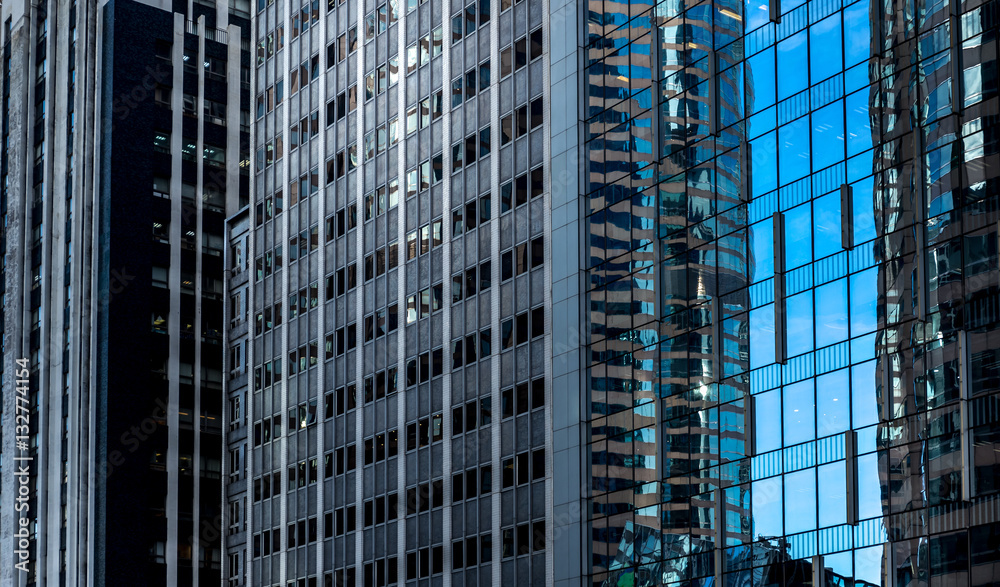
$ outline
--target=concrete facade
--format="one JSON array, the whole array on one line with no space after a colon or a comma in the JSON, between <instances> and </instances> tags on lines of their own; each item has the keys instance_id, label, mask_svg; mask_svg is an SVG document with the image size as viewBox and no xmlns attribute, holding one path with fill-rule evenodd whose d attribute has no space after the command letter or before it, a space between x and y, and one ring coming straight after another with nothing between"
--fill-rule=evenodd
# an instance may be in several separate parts
<instances>
[{"instance_id":1,"label":"concrete facade","mask_svg":"<svg viewBox=\"0 0 1000 587\"><path fill-rule=\"evenodd\" d=\"M581 313L579 201L573 169L578 127L575 108L552 102L552 35L567 36L566 18L583 18L569 6L553 21L549 3L538 0L346 2L261 2L255 7L256 39L266 47L255 67L255 162L248 234L241 215L231 220L230 257L243 259L228 285L229 301L241 309L226 343L246 365L228 367L227 401L245 406L227 426L227 455L243 454L247 465L226 488L227 510L242 518L226 520L226 576L230 585L545 584L560 580L580 581L582 571L566 571L563 554L581 569L578 499L582 466L576 407L581 400L579 319ZM573 44L559 47L558 84L573 83L566 67Z\"/></svg>"}]
</instances>

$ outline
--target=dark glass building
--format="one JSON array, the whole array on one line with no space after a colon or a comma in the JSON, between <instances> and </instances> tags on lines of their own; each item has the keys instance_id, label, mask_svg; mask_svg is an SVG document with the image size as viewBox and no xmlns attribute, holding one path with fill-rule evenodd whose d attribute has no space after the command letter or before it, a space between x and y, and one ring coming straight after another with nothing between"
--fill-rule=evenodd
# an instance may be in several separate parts
<instances>
[{"instance_id":1,"label":"dark glass building","mask_svg":"<svg viewBox=\"0 0 1000 587\"><path fill-rule=\"evenodd\" d=\"M0 585L208 585L221 581L223 284L224 220L247 203L249 182L249 6L238 0L176 2L125 0L3 2L3 184L4 269L2 459L0 479ZM30 448L24 452L15 442L19 358L29 363ZM15 512L17 456L32 456L28 513ZM30 521L29 573L14 568L21 516Z\"/></svg>"}]
</instances>

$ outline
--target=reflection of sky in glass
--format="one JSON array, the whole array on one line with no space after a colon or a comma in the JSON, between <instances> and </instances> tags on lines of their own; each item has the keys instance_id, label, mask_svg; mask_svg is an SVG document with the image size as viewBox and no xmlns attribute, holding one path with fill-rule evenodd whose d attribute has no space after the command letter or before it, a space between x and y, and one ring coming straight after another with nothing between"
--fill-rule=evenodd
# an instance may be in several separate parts
<instances>
[{"instance_id":1,"label":"reflection of sky in glass","mask_svg":"<svg viewBox=\"0 0 1000 587\"><path fill-rule=\"evenodd\" d=\"M779 536L783 534L783 505L781 476L754 482L751 489L751 496L753 516L753 536Z\"/></svg>"},{"instance_id":2,"label":"reflection of sky in glass","mask_svg":"<svg viewBox=\"0 0 1000 587\"><path fill-rule=\"evenodd\" d=\"M847 156L852 157L873 148L869 107L870 91L866 88L848 95L845 99L845 108L847 119Z\"/></svg>"},{"instance_id":3,"label":"reflection of sky in glass","mask_svg":"<svg viewBox=\"0 0 1000 587\"><path fill-rule=\"evenodd\" d=\"M878 268L872 268L855 274L850 277L851 305L850 309L851 327L851 336L855 337L875 330L877 326L877 297L874 293L878 291Z\"/></svg>"},{"instance_id":4,"label":"reflection of sky in glass","mask_svg":"<svg viewBox=\"0 0 1000 587\"><path fill-rule=\"evenodd\" d=\"M878 421L878 409L875 392L875 375L876 361L870 361L853 366L851 370L852 387L852 428L859 429L874 424Z\"/></svg>"},{"instance_id":5,"label":"reflection of sky in glass","mask_svg":"<svg viewBox=\"0 0 1000 587\"><path fill-rule=\"evenodd\" d=\"M746 30L752 30L764 24L768 21L768 7L767 2L761 2L761 0L747 0L745 4L746 26Z\"/></svg>"},{"instance_id":6,"label":"reflection of sky in glass","mask_svg":"<svg viewBox=\"0 0 1000 587\"><path fill-rule=\"evenodd\" d=\"M751 176L752 190L755 198L763 195L776 189L778 181L775 164L775 157L777 150L777 133L773 131L752 141L752 148L753 164Z\"/></svg>"},{"instance_id":7,"label":"reflection of sky in glass","mask_svg":"<svg viewBox=\"0 0 1000 587\"><path fill-rule=\"evenodd\" d=\"M877 517L883 514L881 498L882 492L880 480L877 454L871 453L857 458L859 485L858 489L859 499L858 511L860 519L865 519Z\"/></svg>"},{"instance_id":8,"label":"reflection of sky in glass","mask_svg":"<svg viewBox=\"0 0 1000 587\"><path fill-rule=\"evenodd\" d=\"M782 126L778 129L779 165L778 176L781 186L797 181L810 173L810 146L809 117L802 117L797 120Z\"/></svg>"},{"instance_id":9,"label":"reflection of sky in glass","mask_svg":"<svg viewBox=\"0 0 1000 587\"><path fill-rule=\"evenodd\" d=\"M789 356L795 356L813 350L813 294L811 290L786 298L786 338Z\"/></svg>"},{"instance_id":10,"label":"reflection of sky in glass","mask_svg":"<svg viewBox=\"0 0 1000 587\"><path fill-rule=\"evenodd\" d=\"M814 257L820 259L838 253L842 250L841 237L840 196L838 191L813 200L813 223Z\"/></svg>"},{"instance_id":11,"label":"reflection of sky in glass","mask_svg":"<svg viewBox=\"0 0 1000 587\"><path fill-rule=\"evenodd\" d=\"M780 101L806 89L809 79L802 73L808 71L808 54L807 31L800 31L777 44L777 99Z\"/></svg>"},{"instance_id":12,"label":"reflection of sky in glass","mask_svg":"<svg viewBox=\"0 0 1000 587\"><path fill-rule=\"evenodd\" d=\"M784 475L785 532L789 534L803 532L815 529L816 525L816 509L817 499L815 470L811 468Z\"/></svg>"},{"instance_id":13,"label":"reflection of sky in glass","mask_svg":"<svg viewBox=\"0 0 1000 587\"><path fill-rule=\"evenodd\" d=\"M773 222L769 218L751 226L749 232L749 242L752 250L753 262L753 272L750 278L751 283L761 282L773 276L773 249L771 245L773 238Z\"/></svg>"},{"instance_id":14,"label":"reflection of sky in glass","mask_svg":"<svg viewBox=\"0 0 1000 587\"><path fill-rule=\"evenodd\" d=\"M753 105L754 113L762 111L775 103L774 58L774 48L769 48L747 58L748 68L747 75L753 88L754 96ZM748 110L748 115L752 113Z\"/></svg>"},{"instance_id":15,"label":"reflection of sky in glass","mask_svg":"<svg viewBox=\"0 0 1000 587\"><path fill-rule=\"evenodd\" d=\"M817 468L818 508L818 525L822 528L846 523L846 462L836 462L823 465Z\"/></svg>"},{"instance_id":16,"label":"reflection of sky in glass","mask_svg":"<svg viewBox=\"0 0 1000 587\"><path fill-rule=\"evenodd\" d=\"M845 277L833 282L819 286L815 291L816 317L816 346L820 348L848 339L848 333L847 302L848 302L847 289L848 281Z\"/></svg>"},{"instance_id":17,"label":"reflection of sky in glass","mask_svg":"<svg viewBox=\"0 0 1000 587\"><path fill-rule=\"evenodd\" d=\"M812 223L810 203L805 203L785 212L785 270L789 271L806 264L812 261L811 227Z\"/></svg>"},{"instance_id":18,"label":"reflection of sky in glass","mask_svg":"<svg viewBox=\"0 0 1000 587\"><path fill-rule=\"evenodd\" d=\"M840 14L834 14L814 24L809 28L810 48L810 69L811 83L816 84L842 71L841 18Z\"/></svg>"},{"instance_id":19,"label":"reflection of sky in glass","mask_svg":"<svg viewBox=\"0 0 1000 587\"><path fill-rule=\"evenodd\" d=\"M844 159L844 127L843 102L838 100L812 113L812 144L813 168L816 172Z\"/></svg>"},{"instance_id":20,"label":"reflection of sky in glass","mask_svg":"<svg viewBox=\"0 0 1000 587\"><path fill-rule=\"evenodd\" d=\"M755 432L758 452L763 453L780 448L782 440L781 435L782 431L781 420L781 397L780 388L756 395Z\"/></svg>"},{"instance_id":21,"label":"reflection of sky in glass","mask_svg":"<svg viewBox=\"0 0 1000 587\"><path fill-rule=\"evenodd\" d=\"M817 436L821 438L846 431L850 426L850 394L849 369L841 369L816 377L816 391L817 405L816 409L817 429Z\"/></svg>"},{"instance_id":22,"label":"reflection of sky in glass","mask_svg":"<svg viewBox=\"0 0 1000 587\"><path fill-rule=\"evenodd\" d=\"M782 391L782 407L784 436L783 441L785 446L790 446L815 439L814 390L814 382L810 379L790 385L784 387Z\"/></svg>"},{"instance_id":23,"label":"reflection of sky in glass","mask_svg":"<svg viewBox=\"0 0 1000 587\"><path fill-rule=\"evenodd\" d=\"M863 580L875 585L882 585L882 578L884 571L884 547L881 545L856 550L854 554L854 577L858 580Z\"/></svg>"},{"instance_id":24,"label":"reflection of sky in glass","mask_svg":"<svg viewBox=\"0 0 1000 587\"><path fill-rule=\"evenodd\" d=\"M749 337L749 354L750 368L755 369L773 363L775 359L774 336L774 306L773 304L750 310L750 326L749 331L754 334Z\"/></svg>"},{"instance_id":25,"label":"reflection of sky in glass","mask_svg":"<svg viewBox=\"0 0 1000 587\"><path fill-rule=\"evenodd\" d=\"M856 2L843 11L844 20L850 24L844 30L845 68L861 63L869 58L871 49L870 26L869 6L868 2Z\"/></svg>"}]
</instances>

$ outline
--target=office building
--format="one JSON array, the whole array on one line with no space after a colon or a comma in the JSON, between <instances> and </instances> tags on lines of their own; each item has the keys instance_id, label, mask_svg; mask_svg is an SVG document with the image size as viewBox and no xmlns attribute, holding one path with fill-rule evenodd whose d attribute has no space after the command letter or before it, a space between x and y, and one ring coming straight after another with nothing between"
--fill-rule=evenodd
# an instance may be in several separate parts
<instances>
[{"instance_id":1,"label":"office building","mask_svg":"<svg viewBox=\"0 0 1000 587\"><path fill-rule=\"evenodd\" d=\"M0 477L0 584L9 585L205 585L221 581L223 259L225 218L247 204L249 181L249 6L240 0L179 2L123 0L93 2L16 0L3 2L3 163L4 289L2 473ZM27 514L16 512L15 443L16 361L23 356L30 366L30 508ZM30 573L13 567L21 515L30 518Z\"/></svg>"},{"instance_id":2,"label":"office building","mask_svg":"<svg viewBox=\"0 0 1000 587\"><path fill-rule=\"evenodd\" d=\"M588 2L588 29L581 39L586 150L587 267L590 317L588 443L588 572L592 585L937 585L993 585L998 560L995 464L995 437L998 219L991 127L997 102L995 46L996 3L946 3L915 9L898 2Z\"/></svg>"},{"instance_id":3,"label":"office building","mask_svg":"<svg viewBox=\"0 0 1000 587\"><path fill-rule=\"evenodd\" d=\"M278 1L262 0L254 5L253 166L250 207L229 221L227 373L225 575L229 585L377 585L450 582L469 585L542 584L552 579L553 443L552 329L554 216L549 189L548 62L544 51L548 17L542 1ZM560 233L578 241L579 228ZM565 261L579 275L574 256Z\"/></svg>"}]
</instances>

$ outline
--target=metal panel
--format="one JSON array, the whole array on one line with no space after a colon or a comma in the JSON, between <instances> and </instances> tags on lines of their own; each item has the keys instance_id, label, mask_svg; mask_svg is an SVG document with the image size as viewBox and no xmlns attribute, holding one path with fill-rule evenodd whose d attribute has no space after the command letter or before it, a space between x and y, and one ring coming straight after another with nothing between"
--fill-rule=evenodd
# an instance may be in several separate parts
<instances>
[{"instance_id":1,"label":"metal panel","mask_svg":"<svg viewBox=\"0 0 1000 587\"><path fill-rule=\"evenodd\" d=\"M858 499L857 462L856 458L857 454L857 431L850 430L845 432L846 480L846 493L847 523L853 526L857 526L859 522Z\"/></svg>"},{"instance_id":2,"label":"metal panel","mask_svg":"<svg viewBox=\"0 0 1000 587\"><path fill-rule=\"evenodd\" d=\"M854 216L853 205L853 189L851 185L845 183L840 186L841 220L841 231L842 247L846 250L852 250L854 247L854 229L853 220Z\"/></svg>"},{"instance_id":3,"label":"metal panel","mask_svg":"<svg viewBox=\"0 0 1000 587\"><path fill-rule=\"evenodd\" d=\"M972 453L974 444L970 427L969 384L970 371L969 366L970 353L968 343L968 333L960 330L957 334L958 360L958 373L960 392L960 423L962 500L969 501L973 496L973 486L974 480L973 457Z\"/></svg>"},{"instance_id":4,"label":"metal panel","mask_svg":"<svg viewBox=\"0 0 1000 587\"><path fill-rule=\"evenodd\" d=\"M782 212L775 212L773 216L774 283L775 317L774 321L775 333L775 360L781 364L785 364L787 359L786 331L787 327L786 311L785 304L786 300L784 275L785 271L785 227L784 216Z\"/></svg>"},{"instance_id":5,"label":"metal panel","mask_svg":"<svg viewBox=\"0 0 1000 587\"><path fill-rule=\"evenodd\" d=\"M824 557L821 555L816 555L812 557L812 585L815 587L824 587L826 583L825 578L825 574Z\"/></svg>"},{"instance_id":6,"label":"metal panel","mask_svg":"<svg viewBox=\"0 0 1000 587\"><path fill-rule=\"evenodd\" d=\"M745 140L742 144L741 157L742 155L741 168L743 177L740 183L740 197L742 202L750 202L752 199L752 143Z\"/></svg>"}]
</instances>

